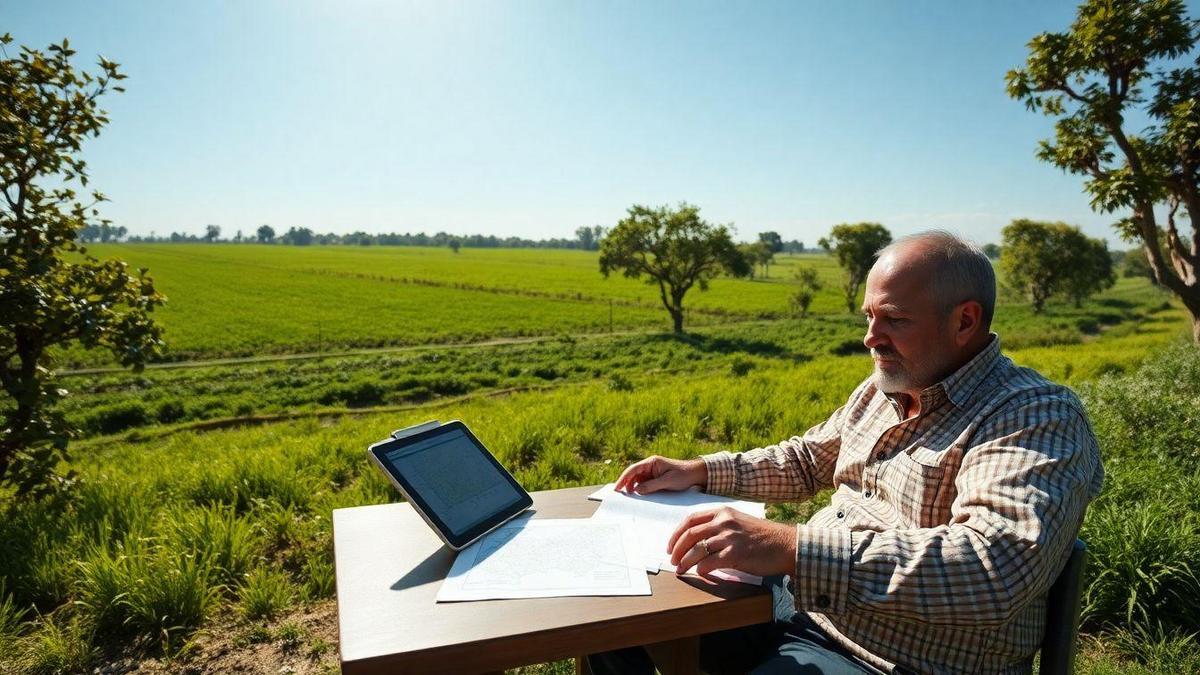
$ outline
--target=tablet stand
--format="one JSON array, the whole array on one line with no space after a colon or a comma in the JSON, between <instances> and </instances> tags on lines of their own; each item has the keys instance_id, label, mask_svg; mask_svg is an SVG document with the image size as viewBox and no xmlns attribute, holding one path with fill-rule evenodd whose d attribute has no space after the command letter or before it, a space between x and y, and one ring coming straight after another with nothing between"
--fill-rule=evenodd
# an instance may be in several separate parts
<instances>
[{"instance_id":1,"label":"tablet stand","mask_svg":"<svg viewBox=\"0 0 1200 675\"><path fill-rule=\"evenodd\" d=\"M391 433L391 438L398 440L412 435L433 429L442 426L438 420L430 420L425 422L396 430Z\"/></svg>"}]
</instances>

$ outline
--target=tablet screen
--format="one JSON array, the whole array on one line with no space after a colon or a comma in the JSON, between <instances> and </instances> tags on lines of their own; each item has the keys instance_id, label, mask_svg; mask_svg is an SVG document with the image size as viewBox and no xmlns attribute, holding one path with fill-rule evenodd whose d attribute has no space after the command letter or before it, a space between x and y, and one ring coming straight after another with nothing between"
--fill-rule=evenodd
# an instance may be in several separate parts
<instances>
[{"instance_id":1,"label":"tablet screen","mask_svg":"<svg viewBox=\"0 0 1200 675\"><path fill-rule=\"evenodd\" d=\"M523 496L489 459L481 448L460 428L452 428L446 431L382 453L384 461L406 480L454 535L461 536L478 524L522 500Z\"/></svg>"}]
</instances>

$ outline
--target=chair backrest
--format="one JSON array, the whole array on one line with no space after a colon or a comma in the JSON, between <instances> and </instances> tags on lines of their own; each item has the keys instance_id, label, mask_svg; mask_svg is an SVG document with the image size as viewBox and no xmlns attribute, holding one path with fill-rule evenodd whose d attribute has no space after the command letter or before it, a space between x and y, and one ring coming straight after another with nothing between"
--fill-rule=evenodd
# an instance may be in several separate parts
<instances>
[{"instance_id":1,"label":"chair backrest","mask_svg":"<svg viewBox=\"0 0 1200 675\"><path fill-rule=\"evenodd\" d=\"M1072 675L1077 645L1077 634L1082 592L1082 572L1087 556L1087 546L1077 538L1066 565L1049 591L1047 598L1047 618L1040 653L1040 675Z\"/></svg>"}]
</instances>

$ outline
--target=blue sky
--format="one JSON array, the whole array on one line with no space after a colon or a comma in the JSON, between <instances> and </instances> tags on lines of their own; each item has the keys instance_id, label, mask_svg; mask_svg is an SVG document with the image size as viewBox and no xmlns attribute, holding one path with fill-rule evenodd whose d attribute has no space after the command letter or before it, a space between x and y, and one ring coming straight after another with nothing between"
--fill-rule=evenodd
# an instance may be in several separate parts
<instances>
[{"instance_id":1,"label":"blue sky","mask_svg":"<svg viewBox=\"0 0 1200 675\"><path fill-rule=\"evenodd\" d=\"M1000 228L1015 217L1066 220L1119 246L1107 216L1091 213L1079 177L1065 175L1032 156L1051 124L1004 95L1005 71L1024 62L1027 41L1040 31L1065 29L1075 13L1072 2L807 2L763 3L553 2L23 2L0 0L0 28L21 44L42 46L67 36L88 68L99 53L122 64L128 92L103 99L113 121L85 150L95 185L111 197L104 214L134 233L201 232L207 222L220 225L226 235L260 225L309 227L319 231L437 231L568 238L579 225L613 225L632 203L695 202L709 221L734 224L743 240L769 229L811 245L835 223L873 220L901 235L930 227L951 229L981 242L998 241Z\"/></svg>"}]
</instances>

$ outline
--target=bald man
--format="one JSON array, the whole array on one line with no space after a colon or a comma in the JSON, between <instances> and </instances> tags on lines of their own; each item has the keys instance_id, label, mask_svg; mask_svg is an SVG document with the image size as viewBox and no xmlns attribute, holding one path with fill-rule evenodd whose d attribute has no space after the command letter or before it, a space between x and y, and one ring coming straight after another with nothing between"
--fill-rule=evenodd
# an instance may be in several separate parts
<instances>
[{"instance_id":1,"label":"bald man","mask_svg":"<svg viewBox=\"0 0 1200 675\"><path fill-rule=\"evenodd\" d=\"M989 331L997 293L992 265L978 248L946 232L929 232L901 239L881 251L867 279L863 308L874 371L826 421L779 444L738 453L722 452L687 461L652 456L628 467L617 480L617 489L647 493L700 486L708 492L777 502L807 499L822 488L834 488L831 503L802 525L783 525L726 508L695 514L681 523L666 545L679 572L733 568L770 578L776 603L775 622L702 637L701 663L706 672L807 673L1028 673L1043 633L1046 594L1068 557L1089 501L1099 493L1103 476L1097 444L1081 404L1073 392L1002 356L998 337ZM644 650L633 648L589 657L592 672L653 672Z\"/></svg>"}]
</instances>

